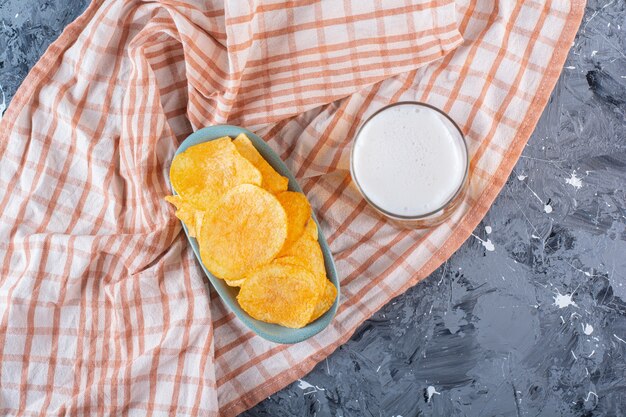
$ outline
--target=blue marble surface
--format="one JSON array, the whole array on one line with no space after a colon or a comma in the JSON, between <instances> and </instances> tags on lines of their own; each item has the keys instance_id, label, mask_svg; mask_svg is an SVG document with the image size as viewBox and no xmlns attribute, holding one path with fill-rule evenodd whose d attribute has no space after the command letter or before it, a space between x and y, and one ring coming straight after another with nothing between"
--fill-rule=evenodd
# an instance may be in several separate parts
<instances>
[{"instance_id":1,"label":"blue marble surface","mask_svg":"<svg viewBox=\"0 0 626 417\"><path fill-rule=\"evenodd\" d=\"M462 248L427 279L387 305L357 330L352 338L306 376L242 415L247 417L278 416L405 416L626 416L626 3L622 0L591 0L557 87L518 164L489 213ZM27 72L66 25L86 7L87 0L2 0L0 7L0 111L8 104Z\"/></svg>"}]
</instances>

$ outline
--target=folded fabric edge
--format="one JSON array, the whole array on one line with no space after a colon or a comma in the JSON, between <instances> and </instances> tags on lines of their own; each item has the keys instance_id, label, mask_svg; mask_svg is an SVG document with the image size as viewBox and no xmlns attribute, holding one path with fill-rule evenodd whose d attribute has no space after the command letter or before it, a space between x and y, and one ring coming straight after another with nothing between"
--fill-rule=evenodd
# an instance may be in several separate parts
<instances>
[{"instance_id":1,"label":"folded fabric edge","mask_svg":"<svg viewBox=\"0 0 626 417\"><path fill-rule=\"evenodd\" d=\"M447 44L440 42L438 51L428 56L416 56L407 67L401 70L394 70L385 74L373 77L364 82L361 81L356 88L352 88L339 94L327 95L321 100L317 98L314 101L305 99L290 111L281 113L265 118L262 126L277 123L314 109L329 105L331 103L342 100L370 87L371 86L404 73L417 70L429 64L444 58L449 54L455 51L464 41L463 37L459 31L457 26L454 30L450 31L450 37ZM247 127L256 132L261 126L253 124Z\"/></svg>"},{"instance_id":2,"label":"folded fabric edge","mask_svg":"<svg viewBox=\"0 0 626 417\"><path fill-rule=\"evenodd\" d=\"M349 89L327 94L323 98L317 97L313 99L309 97L302 98L287 110L282 112L279 110L274 114L264 118L262 125L253 124L246 127L254 131L266 125L277 123L295 116L343 99L368 88L373 85L402 74L417 70L433 62L443 59L463 44L464 40L457 20L455 0L438 0L430 3L436 4L437 11L433 12L431 7L432 19L437 22L435 26L439 29L447 29L431 39L423 39L416 37L412 47L416 49L412 57L400 66L394 67L390 70L385 69L383 73L352 80ZM429 49L437 49L432 52L425 52Z\"/></svg>"},{"instance_id":3,"label":"folded fabric edge","mask_svg":"<svg viewBox=\"0 0 626 417\"><path fill-rule=\"evenodd\" d=\"M452 235L444 244L418 272L412 279L389 297L391 299L401 294L431 274L465 242L484 217L498 195L517 162L545 107L557 82L583 16L586 0L574 0L568 17L547 70L542 79L538 93L531 105L512 144L482 195L478 199L473 211L469 211L453 231ZM298 366L282 373L236 400L232 401L219 410L222 417L234 417L258 404L259 402L309 373L315 366L348 340L356 330L366 319L349 329L334 343L309 358Z\"/></svg>"}]
</instances>

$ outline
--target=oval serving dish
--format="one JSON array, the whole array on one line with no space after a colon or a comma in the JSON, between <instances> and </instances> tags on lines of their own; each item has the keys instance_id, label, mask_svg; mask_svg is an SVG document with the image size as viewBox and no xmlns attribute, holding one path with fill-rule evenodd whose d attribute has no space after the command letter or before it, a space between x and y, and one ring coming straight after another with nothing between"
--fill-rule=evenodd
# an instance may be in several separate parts
<instances>
[{"instance_id":1,"label":"oval serving dish","mask_svg":"<svg viewBox=\"0 0 626 417\"><path fill-rule=\"evenodd\" d=\"M278 343L291 344L306 340L326 328L333 318L338 308L340 292L340 286L333 258L330 249L322 232L313 210L312 217L318 226L318 240L323 253L327 276L337 289L337 296L333 305L328 311L315 321L298 330L256 320L248 315L239 305L236 299L239 289L235 287L230 287L223 280L216 277L207 270L201 260L199 247L196 239L189 236L187 228L181 221L184 231L198 261L205 274L221 298L241 321L256 334L267 340ZM245 133L258 151L269 164L280 174L289 179L288 190L303 193L295 178L281 159L259 136L243 128L229 125L217 125L198 130L186 138L180 145L174 155L177 155L192 146L226 136L234 138L241 133ZM174 195L177 191L172 188Z\"/></svg>"}]
</instances>

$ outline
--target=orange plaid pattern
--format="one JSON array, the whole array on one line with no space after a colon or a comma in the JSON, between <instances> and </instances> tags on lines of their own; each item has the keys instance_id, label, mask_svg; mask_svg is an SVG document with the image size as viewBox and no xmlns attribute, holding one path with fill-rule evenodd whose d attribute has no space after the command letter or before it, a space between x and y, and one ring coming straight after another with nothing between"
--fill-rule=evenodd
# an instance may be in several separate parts
<instances>
[{"instance_id":1,"label":"orange plaid pattern","mask_svg":"<svg viewBox=\"0 0 626 417\"><path fill-rule=\"evenodd\" d=\"M558 77L582 15L584 1L531 0L527 1L454 0L200 2L188 0L137 1L94 0L85 13L65 30L30 73L0 123L0 287L0 415L38 416L83 415L235 415L303 375L350 336L356 327L388 301L428 275L461 245L489 208L525 145ZM328 330L298 345L277 345L258 338L241 325L209 288L163 195L169 194L168 167L178 143L196 128L224 122L248 127L263 136L296 174L319 217L335 256L342 282L342 298L338 314ZM427 231L398 230L376 216L359 195L349 177L349 146L360 122L379 107L398 100L422 100L448 111L466 133L471 154L472 184L468 200L448 223Z\"/></svg>"}]
</instances>

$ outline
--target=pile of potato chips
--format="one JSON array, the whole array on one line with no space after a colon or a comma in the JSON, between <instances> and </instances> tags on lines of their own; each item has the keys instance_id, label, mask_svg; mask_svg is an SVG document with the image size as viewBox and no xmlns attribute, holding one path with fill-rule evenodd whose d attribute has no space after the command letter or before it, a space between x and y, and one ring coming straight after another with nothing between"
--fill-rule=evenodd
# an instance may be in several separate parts
<instances>
[{"instance_id":1,"label":"pile of potato chips","mask_svg":"<svg viewBox=\"0 0 626 417\"><path fill-rule=\"evenodd\" d=\"M333 305L337 292L336 288L327 278L323 256L319 243L316 223L311 217L311 207L303 193L288 191L288 179L277 173L259 153L244 133L233 139L224 137L193 146L174 158L169 172L172 184L178 195L165 197L176 209L176 215L187 227L190 236L197 238L202 262L211 273L231 286L240 287L237 299L243 310L256 319L293 328L300 328L320 317Z\"/></svg>"}]
</instances>

